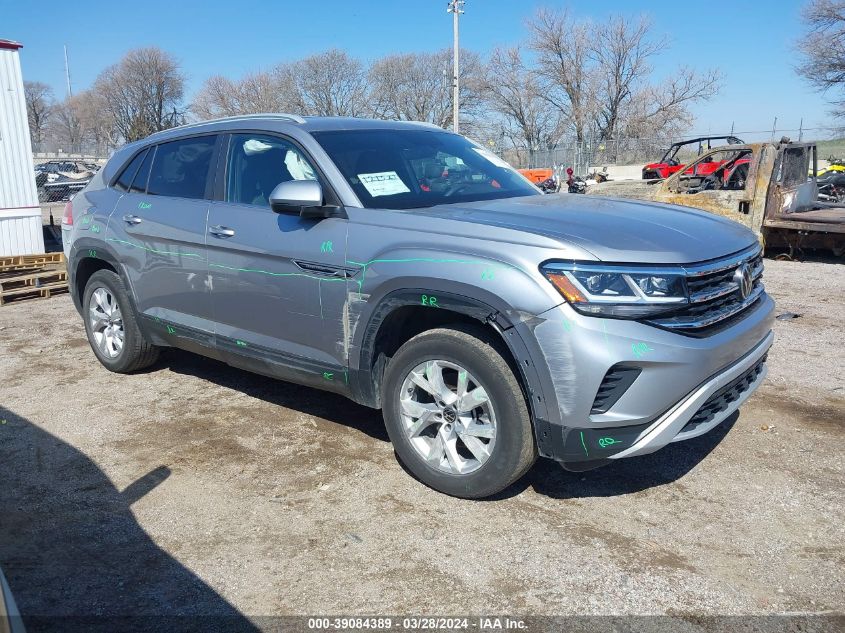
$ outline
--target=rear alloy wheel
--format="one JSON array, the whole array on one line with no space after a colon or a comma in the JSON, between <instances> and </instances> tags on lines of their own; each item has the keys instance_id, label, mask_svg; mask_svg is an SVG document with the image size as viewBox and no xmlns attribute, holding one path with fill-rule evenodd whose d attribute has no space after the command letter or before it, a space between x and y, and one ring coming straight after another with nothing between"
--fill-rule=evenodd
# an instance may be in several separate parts
<instances>
[{"instance_id":1,"label":"rear alloy wheel","mask_svg":"<svg viewBox=\"0 0 845 633\"><path fill-rule=\"evenodd\" d=\"M157 360L160 350L146 339L140 330L130 301L121 278L111 270L97 270L88 280L83 293L83 315L87 337L92 349L100 362L109 370L120 373L127 373L147 367Z\"/></svg>"},{"instance_id":2,"label":"rear alloy wheel","mask_svg":"<svg viewBox=\"0 0 845 633\"><path fill-rule=\"evenodd\" d=\"M482 329L458 325L426 331L406 342L396 353L387 366L384 379L384 413L386 426L398 456L407 469L425 484L443 493L464 498L480 498L496 494L513 483L530 468L537 456L528 407L520 385L506 358L502 344Z\"/></svg>"},{"instance_id":3,"label":"rear alloy wheel","mask_svg":"<svg viewBox=\"0 0 845 633\"><path fill-rule=\"evenodd\" d=\"M102 354L111 359L118 358L124 346L125 336L121 311L114 295L106 287L98 287L92 291L92 299L90 303L89 314L91 333L98 348Z\"/></svg>"}]
</instances>

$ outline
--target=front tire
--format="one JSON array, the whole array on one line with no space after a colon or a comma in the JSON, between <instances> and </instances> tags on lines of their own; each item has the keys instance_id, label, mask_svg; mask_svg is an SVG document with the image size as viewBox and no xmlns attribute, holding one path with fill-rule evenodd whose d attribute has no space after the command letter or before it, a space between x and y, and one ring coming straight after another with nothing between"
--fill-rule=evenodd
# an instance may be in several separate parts
<instances>
[{"instance_id":1,"label":"front tire","mask_svg":"<svg viewBox=\"0 0 845 633\"><path fill-rule=\"evenodd\" d=\"M411 473L427 485L445 494L465 498L481 498L496 494L516 481L531 467L537 456L528 406L518 380L505 358L501 343L490 337L481 329L457 326L426 331L406 342L389 362L384 377L384 416L388 433L398 456Z\"/></svg>"},{"instance_id":2,"label":"front tire","mask_svg":"<svg viewBox=\"0 0 845 633\"><path fill-rule=\"evenodd\" d=\"M109 370L118 373L129 373L152 365L158 358L160 349L152 344L144 337L137 324L137 320L123 282L117 274L109 270L100 270L91 275L85 287L83 295L83 315L88 341L98 360Z\"/></svg>"}]
</instances>

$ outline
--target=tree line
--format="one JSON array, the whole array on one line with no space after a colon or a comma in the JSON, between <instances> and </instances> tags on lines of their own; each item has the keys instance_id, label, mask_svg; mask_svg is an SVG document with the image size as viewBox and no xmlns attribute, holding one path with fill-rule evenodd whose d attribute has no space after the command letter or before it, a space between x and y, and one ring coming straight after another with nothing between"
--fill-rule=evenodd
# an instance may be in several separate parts
<instances>
[{"instance_id":1,"label":"tree line","mask_svg":"<svg viewBox=\"0 0 845 633\"><path fill-rule=\"evenodd\" d=\"M471 50L461 50L460 103L462 132L501 151L514 148L531 152L552 149L564 138L581 141L588 137L598 141L624 137L672 136L692 124L690 106L716 95L722 80L719 70L677 67L664 78L657 78L653 64L669 49L668 39L658 36L648 19L617 16L601 23L576 17L567 10L540 9L526 21L527 37L516 46L495 48L486 59ZM84 147L103 154L115 146L188 121L259 112L289 112L306 115L349 116L425 121L447 128L452 124L451 49L388 55L366 63L336 48L239 77L214 76L207 79L190 101L186 99L186 75L172 55L155 47L132 50L120 61L102 71L89 89L57 102L47 84L27 81L24 87L34 148L78 152Z\"/></svg>"}]
</instances>

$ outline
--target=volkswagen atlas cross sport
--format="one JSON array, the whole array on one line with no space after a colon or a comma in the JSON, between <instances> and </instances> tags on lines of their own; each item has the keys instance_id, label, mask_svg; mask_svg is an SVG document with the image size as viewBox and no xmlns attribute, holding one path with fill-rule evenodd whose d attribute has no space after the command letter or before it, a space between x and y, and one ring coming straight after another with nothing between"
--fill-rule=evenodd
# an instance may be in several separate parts
<instances>
[{"instance_id":1,"label":"volkswagen atlas cross sport","mask_svg":"<svg viewBox=\"0 0 845 633\"><path fill-rule=\"evenodd\" d=\"M71 291L95 356L111 372L132 372L153 364L163 347L178 347L251 371L343 395L380 410L398 457L420 481L447 494L475 499L497 493L523 475L540 454L578 472L704 434L731 415L764 379L773 304L763 289L761 250L753 232L731 221L684 207L585 196L545 195L489 150L459 135L426 124L286 115L255 115L201 123L160 132L118 150L88 186L67 205L64 220Z\"/></svg>"}]
</instances>

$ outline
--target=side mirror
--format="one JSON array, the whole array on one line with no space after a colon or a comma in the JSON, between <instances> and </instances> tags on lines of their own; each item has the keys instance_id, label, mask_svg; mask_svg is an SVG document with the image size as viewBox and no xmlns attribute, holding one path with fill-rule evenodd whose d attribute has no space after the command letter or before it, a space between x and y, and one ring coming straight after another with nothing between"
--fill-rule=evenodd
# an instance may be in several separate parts
<instances>
[{"instance_id":1,"label":"side mirror","mask_svg":"<svg viewBox=\"0 0 845 633\"><path fill-rule=\"evenodd\" d=\"M324 218L332 216L336 208L324 206L322 188L317 180L293 180L280 183L272 191L269 198L269 202L272 210L278 213L297 213L304 218Z\"/></svg>"}]
</instances>

